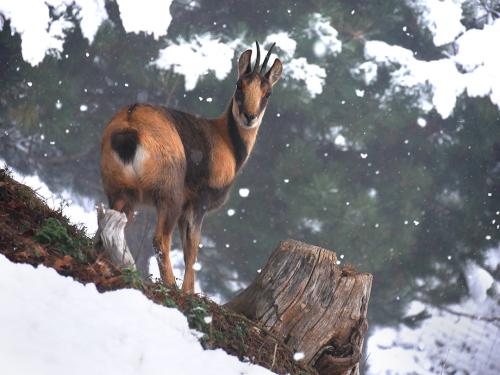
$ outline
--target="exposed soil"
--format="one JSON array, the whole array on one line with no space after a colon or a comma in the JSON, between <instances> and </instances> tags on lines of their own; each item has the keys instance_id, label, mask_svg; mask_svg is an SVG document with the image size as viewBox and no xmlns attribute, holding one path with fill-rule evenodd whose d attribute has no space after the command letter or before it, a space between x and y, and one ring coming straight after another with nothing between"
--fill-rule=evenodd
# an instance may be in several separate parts
<instances>
[{"instance_id":1,"label":"exposed soil","mask_svg":"<svg viewBox=\"0 0 500 375\"><path fill-rule=\"evenodd\" d=\"M37 195L32 189L13 180L7 170L0 169L0 252L13 262L28 263L36 267L40 264L51 267L64 276L70 276L81 283L94 283L98 290L102 292L124 288L135 288L141 290L146 297L161 305L178 308L188 319L190 326L206 334L200 340L204 348L221 348L242 360L258 364L280 374L316 374L315 370L297 363L293 358L293 351L273 335L246 318L220 306L205 297L197 295L187 295L176 289L167 288L159 282L143 281L137 272L130 269L120 269L112 264L103 254L93 248L92 243L83 230L74 226L58 211L51 210ZM207 316L211 316L212 320L209 324L203 319Z\"/></svg>"}]
</instances>

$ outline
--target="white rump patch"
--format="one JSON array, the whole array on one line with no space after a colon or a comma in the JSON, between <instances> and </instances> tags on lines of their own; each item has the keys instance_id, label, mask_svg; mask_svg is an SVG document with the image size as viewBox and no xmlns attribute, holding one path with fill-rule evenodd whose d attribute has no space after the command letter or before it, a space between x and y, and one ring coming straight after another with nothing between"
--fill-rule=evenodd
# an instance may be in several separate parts
<instances>
[{"instance_id":1,"label":"white rump patch","mask_svg":"<svg viewBox=\"0 0 500 375\"><path fill-rule=\"evenodd\" d=\"M149 153L144 147L139 144L136 149L134 157L132 163L124 163L123 161L115 151L113 151L114 156L117 161L123 166L125 173L132 177L137 178L141 175L142 167L145 160L149 157Z\"/></svg>"}]
</instances>

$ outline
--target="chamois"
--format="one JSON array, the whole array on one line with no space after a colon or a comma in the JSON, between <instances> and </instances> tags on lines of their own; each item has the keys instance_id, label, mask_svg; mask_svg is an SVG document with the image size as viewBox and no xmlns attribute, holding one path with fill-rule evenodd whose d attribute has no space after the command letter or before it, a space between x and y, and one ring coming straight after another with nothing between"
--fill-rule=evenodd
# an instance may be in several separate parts
<instances>
[{"instance_id":1,"label":"chamois","mask_svg":"<svg viewBox=\"0 0 500 375\"><path fill-rule=\"evenodd\" d=\"M260 68L260 47L256 41L257 54L255 64L251 67L251 48L242 53L238 62L238 78L235 91L226 110L219 118L205 119L174 109L146 104L134 104L118 112L111 120L104 130L101 149L101 173L103 186L111 208L125 213L130 220L133 215L134 206L139 203L155 206L157 213L157 222L153 242L154 249L163 282L167 285L176 285L169 255L173 229L178 225L185 260L185 274L181 290L190 293L194 292L195 276L193 266L196 261L204 214L222 206L227 199L230 188L239 170L245 163L253 148L272 88L282 75L282 62L277 58L266 73L266 66L274 44L269 50Z\"/></svg>"}]
</instances>

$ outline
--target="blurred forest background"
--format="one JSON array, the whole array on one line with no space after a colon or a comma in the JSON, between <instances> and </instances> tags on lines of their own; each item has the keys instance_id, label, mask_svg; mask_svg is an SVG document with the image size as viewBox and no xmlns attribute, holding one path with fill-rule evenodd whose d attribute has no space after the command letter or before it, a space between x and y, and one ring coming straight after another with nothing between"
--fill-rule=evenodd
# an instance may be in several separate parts
<instances>
[{"instance_id":1,"label":"blurred forest background","mask_svg":"<svg viewBox=\"0 0 500 375\"><path fill-rule=\"evenodd\" d=\"M262 1L202 0L194 2L174 1L169 8L173 18L165 37L125 31L117 2L105 1L107 19L101 24L91 44L78 26L66 29L63 49L34 66L23 59L20 34L14 33L8 18L0 16L0 157L23 174L37 174L55 193L65 190L97 202L105 200L100 184L99 167L100 139L103 128L117 110L133 102L146 102L164 105L210 117L221 115L234 91L237 56L259 39L267 49L272 41L278 42L275 54L290 66L275 88L262 125L254 153L238 179L226 207L205 219L199 274L202 291L226 298L253 279L279 240L290 237L337 251L340 260L375 275L369 313L373 326L396 326L404 322L408 305L415 300L436 307L458 303L471 293L467 270L483 264L500 239L500 111L488 96L476 97L459 92L448 114L437 106L421 105L423 92L429 88L432 101L432 85L416 90L394 86L394 72L405 65L401 62L381 63L365 49L368 40L378 40L410 50L418 60L436 60L453 54L454 42L436 46L435 34L421 22L423 1ZM197 77L174 61L161 64L159 51L179 55L183 44L197 45L200 51L212 48L208 40L231 47L229 75L211 67ZM463 30L493 24L500 15L500 1L461 1ZM131 239L143 270L147 270L154 216L142 211L133 225ZM78 25L78 9L70 4L63 14L51 9L52 19L63 18ZM498 263L487 272L499 280ZM409 325L426 318L425 314L412 318Z\"/></svg>"}]
</instances>

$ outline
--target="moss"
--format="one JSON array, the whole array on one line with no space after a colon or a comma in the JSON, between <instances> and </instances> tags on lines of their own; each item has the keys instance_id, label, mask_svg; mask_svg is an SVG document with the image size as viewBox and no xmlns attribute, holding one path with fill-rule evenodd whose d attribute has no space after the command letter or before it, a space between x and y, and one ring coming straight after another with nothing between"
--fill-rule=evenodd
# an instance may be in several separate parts
<instances>
[{"instance_id":1,"label":"moss","mask_svg":"<svg viewBox=\"0 0 500 375\"><path fill-rule=\"evenodd\" d=\"M82 250L84 248L89 246L89 241L82 240L82 238L70 236L66 227L57 219L53 217L46 219L42 226L38 229L33 237L34 240L43 245L51 245L65 255L69 255L80 261L86 261L86 256Z\"/></svg>"}]
</instances>

